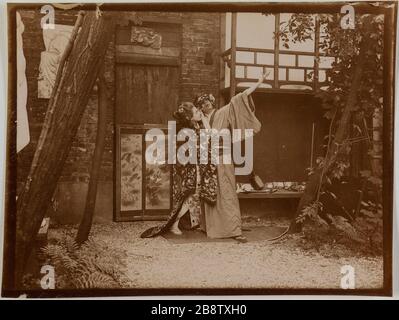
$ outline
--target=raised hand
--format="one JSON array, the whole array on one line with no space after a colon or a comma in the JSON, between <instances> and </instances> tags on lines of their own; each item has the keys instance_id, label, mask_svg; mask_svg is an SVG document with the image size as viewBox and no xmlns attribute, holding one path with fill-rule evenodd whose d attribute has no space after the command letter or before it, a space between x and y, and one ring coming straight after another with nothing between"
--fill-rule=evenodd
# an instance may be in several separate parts
<instances>
[{"instance_id":1,"label":"raised hand","mask_svg":"<svg viewBox=\"0 0 399 320\"><path fill-rule=\"evenodd\" d=\"M255 91L260 85L268 77L270 73L270 71L267 71L261 75L257 83L254 84L250 87L244 91L247 95L248 95Z\"/></svg>"},{"instance_id":2,"label":"raised hand","mask_svg":"<svg viewBox=\"0 0 399 320\"><path fill-rule=\"evenodd\" d=\"M266 80L269 75L270 75L271 71L267 70L260 76L260 77L258 81L260 83L261 83L265 80Z\"/></svg>"}]
</instances>

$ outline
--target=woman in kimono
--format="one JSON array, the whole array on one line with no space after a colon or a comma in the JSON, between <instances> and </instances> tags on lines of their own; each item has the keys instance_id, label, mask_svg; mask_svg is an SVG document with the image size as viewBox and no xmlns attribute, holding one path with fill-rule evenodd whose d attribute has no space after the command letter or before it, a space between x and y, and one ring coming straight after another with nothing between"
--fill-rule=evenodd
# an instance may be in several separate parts
<instances>
[{"instance_id":1,"label":"woman in kimono","mask_svg":"<svg viewBox=\"0 0 399 320\"><path fill-rule=\"evenodd\" d=\"M201 222L201 229L205 231L208 237L213 238L233 238L240 242L247 242L247 239L242 235L241 222L241 216L238 198L236 192L236 184L234 164L230 160L230 163L221 163L217 164L217 197L215 205L210 205L205 202ZM228 104L218 109L215 108L215 100L213 96L208 94L204 94L197 97L194 102L195 106L203 112L208 120L211 128L217 130L228 129L232 130L237 129L243 130L248 129L252 129L254 134L260 131L261 125L254 112L255 108L251 95L267 77L269 73L265 73L259 78L258 82L241 93L234 96Z\"/></svg>"},{"instance_id":2,"label":"woman in kimono","mask_svg":"<svg viewBox=\"0 0 399 320\"><path fill-rule=\"evenodd\" d=\"M202 113L190 102L184 102L173 115L177 123L177 132L185 128L193 129L195 133L197 142L197 164L188 163L184 165L179 163L173 166L173 200L172 211L166 223L159 226L153 227L143 232L140 237L145 238L157 236L169 231L177 235L182 235L179 225L183 216L187 216L189 221L189 229L194 229L200 226L200 216L201 202L207 203L210 206L214 206L216 199L217 180L216 173L216 166L210 163L204 164L200 163L201 152L207 152L209 157L211 156L210 147L206 150L200 149L200 128L210 129L209 123Z\"/></svg>"}]
</instances>

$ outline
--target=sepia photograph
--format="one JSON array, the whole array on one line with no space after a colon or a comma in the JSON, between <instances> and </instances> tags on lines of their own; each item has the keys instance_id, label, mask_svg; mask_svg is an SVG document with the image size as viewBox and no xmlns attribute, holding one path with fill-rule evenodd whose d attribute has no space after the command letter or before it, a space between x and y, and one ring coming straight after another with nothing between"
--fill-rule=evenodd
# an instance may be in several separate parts
<instances>
[{"instance_id":1,"label":"sepia photograph","mask_svg":"<svg viewBox=\"0 0 399 320\"><path fill-rule=\"evenodd\" d=\"M7 40L2 49L8 53L4 207L2 297L86 297L224 295L311 295L393 296L393 158L397 1L367 2L246 2L132 3L7 3Z\"/></svg>"}]
</instances>

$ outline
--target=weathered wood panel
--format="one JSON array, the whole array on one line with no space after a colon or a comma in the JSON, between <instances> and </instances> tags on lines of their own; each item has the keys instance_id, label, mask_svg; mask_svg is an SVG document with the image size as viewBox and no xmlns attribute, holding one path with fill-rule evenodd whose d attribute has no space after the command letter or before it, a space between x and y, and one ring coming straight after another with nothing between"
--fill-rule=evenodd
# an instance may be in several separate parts
<instances>
[{"instance_id":1,"label":"weathered wood panel","mask_svg":"<svg viewBox=\"0 0 399 320\"><path fill-rule=\"evenodd\" d=\"M116 62L120 64L128 64L145 65L168 66L174 66L176 67L180 65L180 59L175 57L150 55L141 55L126 53L116 52Z\"/></svg>"},{"instance_id":2,"label":"weathered wood panel","mask_svg":"<svg viewBox=\"0 0 399 320\"><path fill-rule=\"evenodd\" d=\"M135 123L139 124L148 123L167 123L168 119L172 119L172 114L177 108L179 94L179 68L166 66L144 66L124 64L118 64L116 68L116 119L116 123L120 124L125 123Z\"/></svg>"},{"instance_id":3,"label":"weathered wood panel","mask_svg":"<svg viewBox=\"0 0 399 320\"><path fill-rule=\"evenodd\" d=\"M178 47L162 47L162 48L158 50L147 47L136 45L118 45L117 44L116 49L118 53L133 53L147 55L165 56L172 57L178 57L180 54L180 48Z\"/></svg>"}]
</instances>

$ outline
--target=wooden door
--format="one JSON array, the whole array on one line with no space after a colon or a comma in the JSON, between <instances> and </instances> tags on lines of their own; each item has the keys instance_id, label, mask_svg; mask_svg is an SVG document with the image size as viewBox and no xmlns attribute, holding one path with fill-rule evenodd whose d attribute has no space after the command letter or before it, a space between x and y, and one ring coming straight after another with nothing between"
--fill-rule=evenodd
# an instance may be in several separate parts
<instances>
[{"instance_id":1,"label":"wooden door","mask_svg":"<svg viewBox=\"0 0 399 320\"><path fill-rule=\"evenodd\" d=\"M168 120L172 120L172 114L176 109L178 101L178 68L170 66L118 64L116 68L116 106L115 115L117 144L115 162L116 160L115 191L116 203L114 216L116 221L153 220L159 220L165 218L169 215L171 207L171 180L170 167L166 165L155 169L145 163L144 151L145 153L144 127L155 127L165 129ZM127 139L138 138L142 146L140 155L137 155L137 159L141 159L137 164L137 168L140 168L141 180L137 182L137 190L133 190L129 184L125 183L126 178L130 181L129 177L125 177L121 174L127 170L123 168L123 149L129 149L128 146L123 146L121 142ZM154 174L166 175L169 179L162 178L165 185L158 186L153 190L147 180ZM152 192L159 189L158 193L163 193L161 198L166 199L167 203L162 202L160 207L155 200L153 205L150 200ZM127 197L126 193L136 196L136 200ZM125 198L132 200L124 207ZM144 131L137 131L140 126ZM130 129L133 125L136 129ZM151 171L155 170L151 176ZM166 191L170 195L164 194ZM132 132L125 130L133 130Z\"/></svg>"},{"instance_id":2,"label":"wooden door","mask_svg":"<svg viewBox=\"0 0 399 320\"><path fill-rule=\"evenodd\" d=\"M172 114L178 104L182 38L182 24L143 21L142 26L131 25L118 27L115 40L116 72L115 76L116 94L115 124L166 124L168 119L172 119ZM156 36L156 43L151 43L152 36L148 36L148 32ZM137 42L137 34L142 41ZM147 45L143 39L148 41Z\"/></svg>"},{"instance_id":3,"label":"wooden door","mask_svg":"<svg viewBox=\"0 0 399 320\"><path fill-rule=\"evenodd\" d=\"M172 115L178 105L182 33L180 24L143 21L141 26L130 25L118 27L115 40L115 84L116 88L115 99L115 182L115 221L150 220L166 218L170 212L172 200L172 179L170 166L166 165L154 167L145 163L145 155L146 143L144 137L146 130L153 127L165 129L168 121L173 119Z\"/></svg>"},{"instance_id":4,"label":"wooden door","mask_svg":"<svg viewBox=\"0 0 399 320\"><path fill-rule=\"evenodd\" d=\"M178 67L171 66L118 64L116 68L116 108L115 113L116 130L132 125L138 127L146 125L164 129L167 125L167 121L173 119L172 114L176 109L178 101L178 90L179 76ZM159 220L165 218L169 215L171 207L171 188L167 188L171 183L170 168L167 164L153 174L161 173L168 176L170 181L162 179L167 185L159 187L159 191L169 192L169 196L163 193L162 198L168 200L168 203L163 203L161 207L157 208L157 204L153 205L148 201L151 191L151 185L146 182L150 176L152 168L145 164L144 157L145 148L143 148L140 157L143 161L140 165L143 175L138 187L141 193L137 197L137 203L129 204L130 208L123 209L123 193L130 192L128 187L124 189L125 184L121 182L122 165L120 148L116 148L116 173L115 189L116 202L114 218L118 221L151 220ZM141 144L145 146L143 131L141 135ZM116 141L118 147L120 147L120 141ZM138 131L131 135L138 136Z\"/></svg>"}]
</instances>

